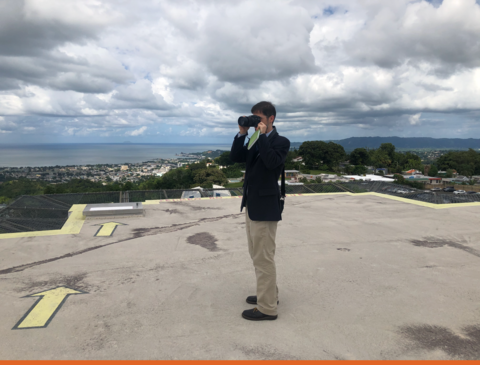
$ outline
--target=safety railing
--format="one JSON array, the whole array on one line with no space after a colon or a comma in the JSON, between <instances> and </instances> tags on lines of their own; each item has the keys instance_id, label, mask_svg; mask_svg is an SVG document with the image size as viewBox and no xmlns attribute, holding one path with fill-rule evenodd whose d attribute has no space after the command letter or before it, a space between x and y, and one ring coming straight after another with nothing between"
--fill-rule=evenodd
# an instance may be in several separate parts
<instances>
[{"instance_id":1,"label":"safety railing","mask_svg":"<svg viewBox=\"0 0 480 365\"><path fill-rule=\"evenodd\" d=\"M243 188L223 188L221 189L177 189L143 190L83 193L55 194L28 196L21 196L5 208L0 209L0 233L5 233L35 231L60 229L65 223L68 218L68 212L71 206L75 204L115 203L128 202L144 202L148 200L188 199L195 198L237 196L243 196ZM350 182L321 183L298 185L286 185L286 194L351 193L358 193L373 192L436 204L453 204L475 202L480 202L480 194L471 194L457 195L450 193L425 191L401 185L384 182L360 181Z\"/></svg>"}]
</instances>

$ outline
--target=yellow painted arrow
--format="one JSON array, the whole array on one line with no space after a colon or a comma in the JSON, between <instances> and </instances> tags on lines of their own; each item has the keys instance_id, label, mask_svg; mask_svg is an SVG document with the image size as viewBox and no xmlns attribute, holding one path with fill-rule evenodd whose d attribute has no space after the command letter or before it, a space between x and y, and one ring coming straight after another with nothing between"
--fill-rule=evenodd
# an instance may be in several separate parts
<instances>
[{"instance_id":1,"label":"yellow painted arrow","mask_svg":"<svg viewBox=\"0 0 480 365\"><path fill-rule=\"evenodd\" d=\"M122 223L110 222L106 222L108 223L103 223L98 225L103 226L96 232L95 236L112 236L115 230L118 225L126 225Z\"/></svg>"},{"instance_id":2,"label":"yellow painted arrow","mask_svg":"<svg viewBox=\"0 0 480 365\"><path fill-rule=\"evenodd\" d=\"M50 322L66 300L69 295L76 294L86 294L84 291L76 290L66 287L59 287L39 293L26 296L27 297L40 297L24 316L20 320L12 329L43 328L47 327Z\"/></svg>"}]
</instances>

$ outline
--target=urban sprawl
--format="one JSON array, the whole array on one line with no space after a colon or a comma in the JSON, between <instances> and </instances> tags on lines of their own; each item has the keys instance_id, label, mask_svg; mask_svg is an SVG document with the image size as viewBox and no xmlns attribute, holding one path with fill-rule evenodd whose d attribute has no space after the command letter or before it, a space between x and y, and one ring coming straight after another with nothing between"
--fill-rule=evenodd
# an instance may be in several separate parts
<instances>
[{"instance_id":1,"label":"urban sprawl","mask_svg":"<svg viewBox=\"0 0 480 365\"><path fill-rule=\"evenodd\" d=\"M215 150L188 154L181 152L174 158L165 159L159 158L137 163L79 165L32 167L0 167L0 173L4 180L9 180L21 178L38 181L43 181L53 184L66 183L73 179L85 179L105 185L114 182L123 183L130 182L134 183L153 176L160 177L172 170L183 166L202 161L210 165L215 165L215 158L226 152L221 150ZM286 169L287 184L301 184L311 182L346 182L354 180L362 180L393 181L396 174L387 167L365 166L361 174L353 174L349 171L350 161L339 162L336 173L311 173L305 166L305 160L299 156L287 162L294 165L297 169ZM414 168L402 171L401 175L409 181L420 182L426 185L464 184L475 185L480 184L480 175L463 176L454 169L449 176L446 171L439 171L432 176L429 172L429 164L422 166L422 171ZM428 162L436 160L447 151L427 151L418 154L422 161ZM241 175L234 179L228 179L232 182L242 181ZM221 169L226 166L216 166Z\"/></svg>"},{"instance_id":2,"label":"urban sprawl","mask_svg":"<svg viewBox=\"0 0 480 365\"><path fill-rule=\"evenodd\" d=\"M0 174L3 174L7 179L24 178L32 180L39 180L51 183L64 183L74 179L85 179L106 184L113 182L136 182L146 177L153 176L162 176L167 172L173 169L211 157L215 156L215 151L208 151L203 154L191 154L179 153L178 158L164 159L160 158L144 162L138 163L106 164L84 165L51 166L47 167L0 167Z\"/></svg>"}]
</instances>

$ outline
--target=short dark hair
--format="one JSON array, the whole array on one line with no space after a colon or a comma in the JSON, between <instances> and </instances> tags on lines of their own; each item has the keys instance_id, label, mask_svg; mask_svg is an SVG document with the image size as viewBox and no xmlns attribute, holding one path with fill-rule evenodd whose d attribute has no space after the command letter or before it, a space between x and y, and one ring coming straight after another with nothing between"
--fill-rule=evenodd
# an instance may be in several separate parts
<instances>
[{"instance_id":1,"label":"short dark hair","mask_svg":"<svg viewBox=\"0 0 480 365\"><path fill-rule=\"evenodd\" d=\"M263 114L268 118L273 115L275 121L276 115L276 111L275 107L271 102L265 101L261 101L252 107L251 112L253 113L257 112L261 112Z\"/></svg>"}]
</instances>

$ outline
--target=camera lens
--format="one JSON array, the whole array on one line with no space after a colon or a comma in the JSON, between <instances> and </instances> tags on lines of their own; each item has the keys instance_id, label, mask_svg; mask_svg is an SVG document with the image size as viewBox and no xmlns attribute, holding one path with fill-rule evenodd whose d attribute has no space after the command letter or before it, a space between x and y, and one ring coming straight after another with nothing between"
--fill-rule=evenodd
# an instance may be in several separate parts
<instances>
[{"instance_id":1,"label":"camera lens","mask_svg":"<svg viewBox=\"0 0 480 365\"><path fill-rule=\"evenodd\" d=\"M248 117L245 117L241 116L240 118L239 116L238 123L239 125L244 127L249 125L245 125L248 123Z\"/></svg>"},{"instance_id":2,"label":"camera lens","mask_svg":"<svg viewBox=\"0 0 480 365\"><path fill-rule=\"evenodd\" d=\"M255 115L250 115L252 116L245 117L243 116L239 117L238 122L239 125L243 127L255 127L255 129L260 122L261 120L261 118Z\"/></svg>"}]
</instances>

